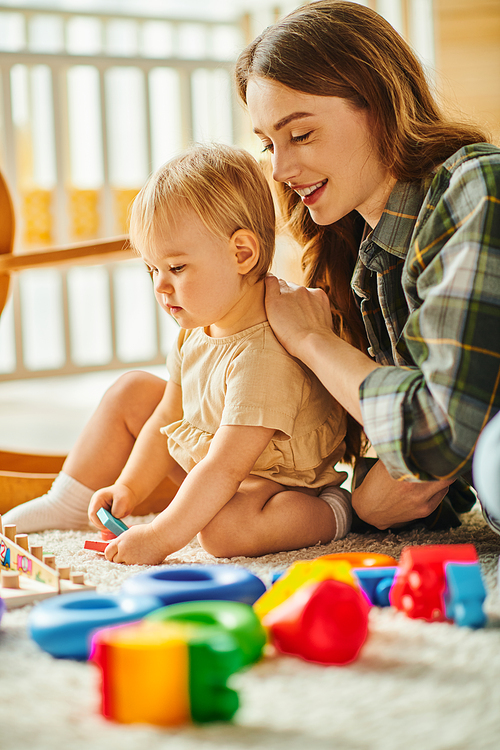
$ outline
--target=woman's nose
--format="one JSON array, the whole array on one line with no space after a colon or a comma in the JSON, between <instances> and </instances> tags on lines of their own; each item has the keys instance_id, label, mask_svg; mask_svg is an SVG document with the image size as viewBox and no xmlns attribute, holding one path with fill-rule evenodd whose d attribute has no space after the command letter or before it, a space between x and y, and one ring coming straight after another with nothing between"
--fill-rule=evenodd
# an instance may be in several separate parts
<instances>
[{"instance_id":1,"label":"woman's nose","mask_svg":"<svg viewBox=\"0 0 500 750\"><path fill-rule=\"evenodd\" d=\"M298 174L299 169L289 149L283 148L277 148L275 145L274 152L272 155L273 179L278 182L287 182L296 178Z\"/></svg>"}]
</instances>

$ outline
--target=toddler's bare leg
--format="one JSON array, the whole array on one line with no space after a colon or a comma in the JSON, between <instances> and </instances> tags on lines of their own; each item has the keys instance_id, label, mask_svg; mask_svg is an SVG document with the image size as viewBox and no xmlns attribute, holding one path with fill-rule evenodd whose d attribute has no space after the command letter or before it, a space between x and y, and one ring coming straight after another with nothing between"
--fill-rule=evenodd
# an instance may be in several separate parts
<instances>
[{"instance_id":1,"label":"toddler's bare leg","mask_svg":"<svg viewBox=\"0 0 500 750\"><path fill-rule=\"evenodd\" d=\"M142 371L132 371L121 376L106 392L96 410L83 430L63 465L64 472L94 491L114 482L126 463L138 434L162 398L167 383L162 379Z\"/></svg>"},{"instance_id":2,"label":"toddler's bare leg","mask_svg":"<svg viewBox=\"0 0 500 750\"><path fill-rule=\"evenodd\" d=\"M335 515L328 503L316 495L316 491L302 488L290 490L277 483L258 477L250 476L241 484L237 493L199 534L198 539L206 551L218 557L257 556L329 542L335 538L337 530Z\"/></svg>"},{"instance_id":3,"label":"toddler's bare leg","mask_svg":"<svg viewBox=\"0 0 500 750\"><path fill-rule=\"evenodd\" d=\"M94 491L115 481L127 460L137 435L161 399L165 388L165 381L147 373L138 371L125 374L108 390L71 451L59 474L47 494L16 507L2 517L3 523L16 524L18 532L28 533L52 528L65 529L87 528L89 524L87 513L90 500Z\"/></svg>"}]
</instances>

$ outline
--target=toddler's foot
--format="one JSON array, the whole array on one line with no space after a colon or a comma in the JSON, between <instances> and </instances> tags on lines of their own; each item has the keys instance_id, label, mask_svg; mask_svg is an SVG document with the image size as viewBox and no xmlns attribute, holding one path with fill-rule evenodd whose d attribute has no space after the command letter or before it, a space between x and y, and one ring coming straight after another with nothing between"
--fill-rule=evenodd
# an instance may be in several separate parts
<instances>
[{"instance_id":1,"label":"toddler's foot","mask_svg":"<svg viewBox=\"0 0 500 750\"><path fill-rule=\"evenodd\" d=\"M336 532L332 542L343 538L349 533L352 522L352 501L350 492L336 485L330 485L323 488L319 495L331 508L336 520Z\"/></svg>"},{"instance_id":2,"label":"toddler's foot","mask_svg":"<svg viewBox=\"0 0 500 750\"><path fill-rule=\"evenodd\" d=\"M19 533L27 533L52 529L71 530L78 529L88 529L90 525L88 517L88 508L93 491L61 471L54 481L49 491L44 495L15 507L2 516L2 525L15 524Z\"/></svg>"}]
</instances>

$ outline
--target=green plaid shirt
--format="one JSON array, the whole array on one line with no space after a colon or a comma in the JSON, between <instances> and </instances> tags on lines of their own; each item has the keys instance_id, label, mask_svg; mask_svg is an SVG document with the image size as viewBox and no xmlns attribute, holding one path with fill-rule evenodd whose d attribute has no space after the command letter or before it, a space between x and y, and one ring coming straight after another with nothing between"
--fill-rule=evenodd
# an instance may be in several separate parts
<instances>
[{"instance_id":1,"label":"green plaid shirt","mask_svg":"<svg viewBox=\"0 0 500 750\"><path fill-rule=\"evenodd\" d=\"M360 305L370 345L369 352L383 367L375 369L362 383L360 393L365 432L392 477L416 481L469 475L475 443L481 430L500 407L500 149L487 143L463 148L447 160L426 183L397 183L376 228L363 240L351 285Z\"/></svg>"}]
</instances>

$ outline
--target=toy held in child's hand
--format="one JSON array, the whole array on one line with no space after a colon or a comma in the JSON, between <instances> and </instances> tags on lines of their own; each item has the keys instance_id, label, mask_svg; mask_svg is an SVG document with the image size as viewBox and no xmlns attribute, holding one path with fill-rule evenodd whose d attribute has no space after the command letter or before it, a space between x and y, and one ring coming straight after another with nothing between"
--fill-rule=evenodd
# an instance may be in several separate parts
<instances>
[{"instance_id":1,"label":"toy held in child's hand","mask_svg":"<svg viewBox=\"0 0 500 750\"><path fill-rule=\"evenodd\" d=\"M286 600L263 617L262 624L269 630L272 643L281 652L297 656L309 661L332 665L344 665L356 659L366 639L368 632L368 615L370 606L361 592L344 582L330 579L303 585Z\"/></svg>"},{"instance_id":2,"label":"toy held in child's hand","mask_svg":"<svg viewBox=\"0 0 500 750\"><path fill-rule=\"evenodd\" d=\"M104 526L116 536L118 536L129 528L123 521L119 519L114 517L108 510L102 507L98 510L96 515Z\"/></svg>"},{"instance_id":3,"label":"toy held in child's hand","mask_svg":"<svg viewBox=\"0 0 500 750\"><path fill-rule=\"evenodd\" d=\"M199 723L232 719L239 705L238 694L226 685L227 679L246 664L246 660L236 639L222 627L214 627L209 616L209 625L190 619L186 612L182 616L165 622L148 618L141 623L99 631L92 639L91 660L100 668L102 679L102 712L105 717L121 723L148 723L164 726L175 726L191 721ZM227 602L216 602L222 607L227 606Z\"/></svg>"}]
</instances>

